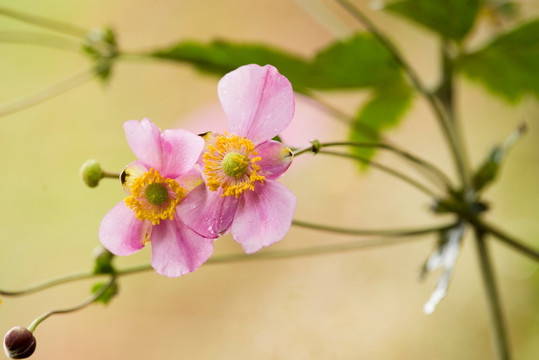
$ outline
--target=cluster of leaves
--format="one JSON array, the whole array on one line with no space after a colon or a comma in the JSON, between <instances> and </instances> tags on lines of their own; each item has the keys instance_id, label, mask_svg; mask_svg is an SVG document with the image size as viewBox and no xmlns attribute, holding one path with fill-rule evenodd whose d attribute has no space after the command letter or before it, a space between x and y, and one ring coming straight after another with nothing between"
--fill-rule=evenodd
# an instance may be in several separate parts
<instances>
[{"instance_id":1,"label":"cluster of leaves","mask_svg":"<svg viewBox=\"0 0 539 360\"><path fill-rule=\"evenodd\" d=\"M365 33L359 33L343 41L338 41L318 51L310 59L282 49L258 44L241 44L222 40L205 43L193 41L182 41L172 46L150 53L152 57L190 64L205 73L221 76L242 65L253 63L263 65L271 63L290 79L296 91L306 93L312 90L360 89L370 91L370 98L359 107L353 119L349 138L354 141L377 141L383 131L398 124L414 98L414 92L391 52L384 47L375 36ZM387 5L384 9L391 13L401 16L427 29L443 41L454 44L459 50L459 54L450 60L452 69L478 82L493 93L513 102L529 93L539 96L539 20L531 21L504 33L475 51L466 51L464 43L476 25L481 11L504 11L505 7L495 5L498 0L451 0L443 1L421 0L398 0ZM364 157L372 157L374 149L354 148L354 152Z\"/></svg>"}]
</instances>

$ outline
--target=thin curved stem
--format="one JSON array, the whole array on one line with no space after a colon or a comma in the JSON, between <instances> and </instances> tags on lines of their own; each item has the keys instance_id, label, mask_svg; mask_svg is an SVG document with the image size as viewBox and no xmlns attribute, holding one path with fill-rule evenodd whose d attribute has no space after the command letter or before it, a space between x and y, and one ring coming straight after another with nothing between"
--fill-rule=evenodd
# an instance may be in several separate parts
<instances>
[{"instance_id":1,"label":"thin curved stem","mask_svg":"<svg viewBox=\"0 0 539 360\"><path fill-rule=\"evenodd\" d=\"M379 239L366 239L352 242L329 245L323 245L298 249L275 251L263 251L248 255L246 254L234 254L218 256L214 256L208 260L207 264L217 264L239 262L258 260L268 260L307 256L332 254L337 253L392 245L419 240L419 238L410 236L410 237L391 238Z\"/></svg>"},{"instance_id":2,"label":"thin curved stem","mask_svg":"<svg viewBox=\"0 0 539 360\"><path fill-rule=\"evenodd\" d=\"M0 32L0 42L35 45L73 52L80 53L81 48L80 44L65 38L46 34L45 34L14 32Z\"/></svg>"},{"instance_id":3,"label":"thin curved stem","mask_svg":"<svg viewBox=\"0 0 539 360\"><path fill-rule=\"evenodd\" d=\"M507 234L493 225L483 221L478 221L474 224L478 227L483 231L488 234L490 234L499 240L503 243L509 246L535 261L539 261L539 250L530 248L517 239Z\"/></svg>"},{"instance_id":4,"label":"thin curved stem","mask_svg":"<svg viewBox=\"0 0 539 360\"><path fill-rule=\"evenodd\" d=\"M362 148L378 148L390 151L419 166L428 171L437 178L441 182L436 184L437 185L442 184L446 189L453 190L453 185L450 179L439 169L434 165L408 152L401 149L396 146L385 143L368 143L352 142L346 141L348 142L338 142L316 143L315 148L313 146L294 151L294 156L296 156L308 152L317 152L319 148L341 146L348 146Z\"/></svg>"},{"instance_id":5,"label":"thin curved stem","mask_svg":"<svg viewBox=\"0 0 539 360\"><path fill-rule=\"evenodd\" d=\"M28 326L28 330L33 333L39 324L41 323L49 317L53 315L64 314L74 312L82 309L88 306L93 303L109 289L116 281L116 277L112 276L109 282L105 285L98 291L79 304L72 307L57 310L53 310L45 313L36 319Z\"/></svg>"},{"instance_id":6,"label":"thin curved stem","mask_svg":"<svg viewBox=\"0 0 539 360\"><path fill-rule=\"evenodd\" d=\"M359 156L354 154L350 154L331 151L325 150L321 150L317 153L352 159L363 163L368 164L372 167L382 171L397 178L414 187L425 194L434 199L439 199L440 197L434 192L422 184L410 177L398 171L374 161Z\"/></svg>"},{"instance_id":7,"label":"thin curved stem","mask_svg":"<svg viewBox=\"0 0 539 360\"><path fill-rule=\"evenodd\" d=\"M287 250L263 251L253 254L233 254L213 255L205 264L218 264L231 263L263 259L275 259L328 254L339 252L351 251L392 245L417 240L417 236L425 235L437 231L433 227L430 232L424 231L416 231L416 233L392 239L388 238L364 239L352 242ZM63 284L71 282L105 276L107 274L96 274L92 272L86 272L63 276L35 285L23 290L15 291L10 291L0 290L0 295L7 296L22 296ZM142 264L116 271L115 276L119 277L152 270L151 264Z\"/></svg>"},{"instance_id":8,"label":"thin curved stem","mask_svg":"<svg viewBox=\"0 0 539 360\"><path fill-rule=\"evenodd\" d=\"M88 32L87 30L77 26L39 16L32 15L0 6L0 15L1 15L37 26L62 33L68 35L77 37L82 38L86 36Z\"/></svg>"},{"instance_id":9,"label":"thin curved stem","mask_svg":"<svg viewBox=\"0 0 539 360\"><path fill-rule=\"evenodd\" d=\"M338 227L311 223L299 220L293 220L292 224L299 227L307 228L326 232L337 233L346 235L365 236L397 237L402 237L415 236L438 232L449 229L456 224L452 223L447 225L439 226L423 227L415 229L355 229Z\"/></svg>"},{"instance_id":10,"label":"thin curved stem","mask_svg":"<svg viewBox=\"0 0 539 360\"><path fill-rule=\"evenodd\" d=\"M25 289L16 291L12 291L0 290L0 295L11 297L27 295L43 290L59 285L86 279L94 278L98 276L102 276L102 274L98 275L91 272L81 272L68 275L62 276L33 285Z\"/></svg>"},{"instance_id":11,"label":"thin curved stem","mask_svg":"<svg viewBox=\"0 0 539 360\"><path fill-rule=\"evenodd\" d=\"M470 179L466 156L463 152L462 144L455 130L442 107L430 91L428 91L413 68L407 62L396 47L388 37L384 34L356 7L346 0L335 0L342 6L372 34L391 54L396 62L404 71L417 91L424 97L434 112L442 129L454 158L455 164L461 180L465 187L469 187Z\"/></svg>"},{"instance_id":12,"label":"thin curved stem","mask_svg":"<svg viewBox=\"0 0 539 360\"><path fill-rule=\"evenodd\" d=\"M494 335L494 340L497 353L497 358L500 360L510 360L510 352L508 343L507 334L503 318L501 303L498 292L488 249L485 239L485 234L481 229L476 229L476 242L479 260L483 282L485 287L491 320L492 328Z\"/></svg>"},{"instance_id":13,"label":"thin curved stem","mask_svg":"<svg viewBox=\"0 0 539 360\"><path fill-rule=\"evenodd\" d=\"M0 117L2 117L41 103L58 95L81 85L93 78L97 74L91 69L85 69L66 78L46 88L40 90L34 93L12 101L11 102L0 106Z\"/></svg>"}]
</instances>

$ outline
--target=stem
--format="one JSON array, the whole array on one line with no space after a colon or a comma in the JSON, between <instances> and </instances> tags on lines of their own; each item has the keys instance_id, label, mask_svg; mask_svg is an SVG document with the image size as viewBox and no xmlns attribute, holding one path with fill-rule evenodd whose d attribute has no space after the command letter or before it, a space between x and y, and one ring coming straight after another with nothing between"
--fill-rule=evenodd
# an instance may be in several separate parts
<instances>
[{"instance_id":1,"label":"stem","mask_svg":"<svg viewBox=\"0 0 539 360\"><path fill-rule=\"evenodd\" d=\"M393 239L366 239L358 241L331 245L327 245L288 250L275 251L259 252L250 255L244 254L231 254L211 257L207 262L209 264L214 264L231 263L258 260L267 260L280 259L304 256L321 255L371 248L393 245L406 242L419 240L415 237L404 237Z\"/></svg>"},{"instance_id":2,"label":"stem","mask_svg":"<svg viewBox=\"0 0 539 360\"><path fill-rule=\"evenodd\" d=\"M260 259L276 259L315 255L320 255L385 246L411 241L418 240L414 236L424 235L444 228L442 227L437 228L431 228L430 231L415 231L415 234L410 234L397 239L364 239L359 241L321 246L310 247L288 250L266 251L260 252L253 254L235 254L213 255L205 264L216 264L231 263L255 260ZM75 281L100 277L107 274L96 274L92 272L85 272L59 277L19 291L8 291L0 290L0 295L7 296L19 296L26 295L55 286ZM144 272L152 269L151 264L143 264L116 271L115 276L118 277Z\"/></svg>"},{"instance_id":3,"label":"stem","mask_svg":"<svg viewBox=\"0 0 539 360\"><path fill-rule=\"evenodd\" d=\"M349 146L361 148L363 147L370 148L378 148L390 151L419 166L428 171L439 179L442 185L447 189L451 191L453 187L451 180L439 169L434 165L425 160L424 160L401 149L396 146L385 143L370 143L348 142L337 142L319 143L319 142L315 144L317 145L294 151L294 156L296 156L308 152L318 152L319 148L339 146Z\"/></svg>"},{"instance_id":4,"label":"stem","mask_svg":"<svg viewBox=\"0 0 539 360\"><path fill-rule=\"evenodd\" d=\"M492 329L497 355L497 359L502 360L510 360L510 353L508 345L508 341L502 312L500 300L491 262L489 256L488 248L485 239L485 233L480 229L476 229L476 241L478 253L482 276L486 292L491 320Z\"/></svg>"},{"instance_id":5,"label":"stem","mask_svg":"<svg viewBox=\"0 0 539 360\"><path fill-rule=\"evenodd\" d=\"M404 237L422 235L446 230L456 225L454 223L442 226L424 227L416 229L399 229L385 230L375 229L377 230L369 229L353 229L330 226L311 223L299 220L293 220L292 224L296 226L310 229L342 234L348 235L371 236L398 237Z\"/></svg>"},{"instance_id":6,"label":"stem","mask_svg":"<svg viewBox=\"0 0 539 360\"><path fill-rule=\"evenodd\" d=\"M457 170L460 178L465 187L469 187L470 181L469 172L465 162L465 157L459 143L458 137L453 127L436 98L426 88L413 68L405 60L391 40L375 27L374 25L361 11L346 0L335 0L342 6L372 34L388 50L396 62L404 71L417 91L423 96L434 112L452 152Z\"/></svg>"},{"instance_id":7,"label":"stem","mask_svg":"<svg viewBox=\"0 0 539 360\"><path fill-rule=\"evenodd\" d=\"M349 154L330 151L325 150L321 150L317 153L323 154L342 157L351 159L356 160L369 165L374 168L376 168L389 174L405 182L419 190L430 197L434 199L439 199L439 196L427 187L408 176L402 173L391 168L376 162L369 159L364 158L354 154Z\"/></svg>"},{"instance_id":8,"label":"stem","mask_svg":"<svg viewBox=\"0 0 539 360\"><path fill-rule=\"evenodd\" d=\"M109 289L116 281L116 277L112 276L110 281L97 292L79 304L75 306L63 309L49 311L37 318L28 326L28 330L33 333L39 324L45 320L49 317L53 315L60 314L64 314L74 312L82 309L93 303L95 301Z\"/></svg>"},{"instance_id":9,"label":"stem","mask_svg":"<svg viewBox=\"0 0 539 360\"><path fill-rule=\"evenodd\" d=\"M120 177L120 173L114 173L110 172L102 171L102 178L108 178L119 179Z\"/></svg>"},{"instance_id":10,"label":"stem","mask_svg":"<svg viewBox=\"0 0 539 360\"><path fill-rule=\"evenodd\" d=\"M70 76L46 88L40 90L34 93L15 100L9 103L0 106L0 117L10 114L41 103L58 95L81 85L93 78L97 74L91 69L86 69Z\"/></svg>"},{"instance_id":11,"label":"stem","mask_svg":"<svg viewBox=\"0 0 539 360\"><path fill-rule=\"evenodd\" d=\"M81 48L80 44L77 43L62 37L54 36L46 34L25 33L13 32L0 32L0 42L17 43L27 44L34 45L43 46L56 49L65 50L79 53Z\"/></svg>"},{"instance_id":12,"label":"stem","mask_svg":"<svg viewBox=\"0 0 539 360\"><path fill-rule=\"evenodd\" d=\"M78 37L84 37L87 35L88 31L84 29L77 26L42 17L28 14L3 7L0 6L0 14L10 18L48 29L63 33L63 34Z\"/></svg>"},{"instance_id":13,"label":"stem","mask_svg":"<svg viewBox=\"0 0 539 360\"><path fill-rule=\"evenodd\" d=\"M43 282L29 287L25 289L16 291L10 291L0 290L0 295L12 297L27 295L59 285L71 282L87 279L93 278L99 276L103 274L97 275L92 272L81 272L59 277L49 280Z\"/></svg>"},{"instance_id":14,"label":"stem","mask_svg":"<svg viewBox=\"0 0 539 360\"><path fill-rule=\"evenodd\" d=\"M519 240L507 234L493 225L479 220L474 225L483 231L492 235L507 245L527 256L533 260L539 261L539 250L531 248L525 245Z\"/></svg>"}]
</instances>

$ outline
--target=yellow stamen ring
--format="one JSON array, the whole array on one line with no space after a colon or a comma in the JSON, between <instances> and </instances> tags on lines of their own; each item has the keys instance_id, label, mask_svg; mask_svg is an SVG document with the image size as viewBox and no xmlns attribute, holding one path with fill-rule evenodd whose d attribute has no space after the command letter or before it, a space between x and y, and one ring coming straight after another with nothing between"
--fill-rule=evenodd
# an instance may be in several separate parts
<instances>
[{"instance_id":1,"label":"yellow stamen ring","mask_svg":"<svg viewBox=\"0 0 539 360\"><path fill-rule=\"evenodd\" d=\"M203 156L205 165L204 172L207 177L207 185L210 190L215 191L220 187L223 189L223 196L233 196L238 197L243 192L249 190L254 190L254 184L257 182L263 182L265 178L257 173L260 169L259 165L255 164L262 159L256 156L255 146L251 141L233 134L229 135L225 132L224 135L220 135L216 138L215 143L208 145L208 150Z\"/></svg>"},{"instance_id":2,"label":"yellow stamen ring","mask_svg":"<svg viewBox=\"0 0 539 360\"><path fill-rule=\"evenodd\" d=\"M134 211L136 218L142 221L151 221L153 225L159 224L161 220L174 219L175 208L181 199L185 197L185 191L175 180L163 177L158 170L151 168L149 171L134 179L130 189L132 194L125 199L126 205Z\"/></svg>"}]
</instances>

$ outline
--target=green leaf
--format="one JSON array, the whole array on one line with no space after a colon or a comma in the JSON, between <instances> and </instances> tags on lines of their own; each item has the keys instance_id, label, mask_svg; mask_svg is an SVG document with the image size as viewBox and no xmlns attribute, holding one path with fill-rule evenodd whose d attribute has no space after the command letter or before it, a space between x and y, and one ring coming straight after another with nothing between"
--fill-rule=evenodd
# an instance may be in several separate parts
<instances>
[{"instance_id":1,"label":"green leaf","mask_svg":"<svg viewBox=\"0 0 539 360\"><path fill-rule=\"evenodd\" d=\"M109 282L101 282L94 284L91 290L92 294L96 294L103 290L103 293L99 297L94 300L96 302L100 302L106 305L110 302L113 297L118 294L118 286L116 282L109 285ZM104 287L108 287L105 290Z\"/></svg>"},{"instance_id":2,"label":"green leaf","mask_svg":"<svg viewBox=\"0 0 539 360\"><path fill-rule=\"evenodd\" d=\"M468 33L474 25L475 19L480 6L480 0L401 0L390 3L385 9L405 17L439 34L443 37L461 41Z\"/></svg>"},{"instance_id":3,"label":"green leaf","mask_svg":"<svg viewBox=\"0 0 539 360\"><path fill-rule=\"evenodd\" d=\"M377 86L378 87L394 83L401 79L400 68L389 51L377 40L370 35L364 34L359 34L347 40L334 43L317 54L312 63L311 78L308 85L313 88L323 89L338 88L360 88Z\"/></svg>"},{"instance_id":4,"label":"green leaf","mask_svg":"<svg viewBox=\"0 0 539 360\"><path fill-rule=\"evenodd\" d=\"M295 90L301 92L307 89L326 89L361 88L394 83L401 79L401 72L390 53L372 36L364 34L359 34L347 40L335 42L320 51L310 60L283 50L261 45L249 44L238 44L222 41L216 41L206 44L190 41L181 42L169 48L152 52L149 56L190 64L202 71L214 75L221 76L245 64L273 65L285 76L290 80Z\"/></svg>"},{"instance_id":5,"label":"green leaf","mask_svg":"<svg viewBox=\"0 0 539 360\"><path fill-rule=\"evenodd\" d=\"M309 66L306 60L296 55L280 50L266 46L251 44L237 44L220 40L205 44L193 41L186 41L180 42L171 47L153 52L151 56L158 58L191 64L201 71L218 76L222 76L231 71L243 65L250 64L257 64L262 66L268 64L275 66L284 75L288 78L297 90L305 86L306 80L308 77Z\"/></svg>"},{"instance_id":6,"label":"green leaf","mask_svg":"<svg viewBox=\"0 0 539 360\"><path fill-rule=\"evenodd\" d=\"M523 95L528 94L539 96L539 20L534 20L501 35L479 50L462 56L457 63L457 68L471 79L476 81L484 86L494 94L502 97L511 102L516 102L521 99Z\"/></svg>"},{"instance_id":7,"label":"green leaf","mask_svg":"<svg viewBox=\"0 0 539 360\"><path fill-rule=\"evenodd\" d=\"M352 125L349 140L356 142L367 142L371 143L379 141L381 132L387 129L398 125L402 117L409 106L413 97L413 92L408 86L401 82L390 87L383 87L375 89L369 101L361 108L356 117L355 121ZM369 148L353 147L352 150L356 155L369 159L373 157L375 152L375 148Z\"/></svg>"}]
</instances>

